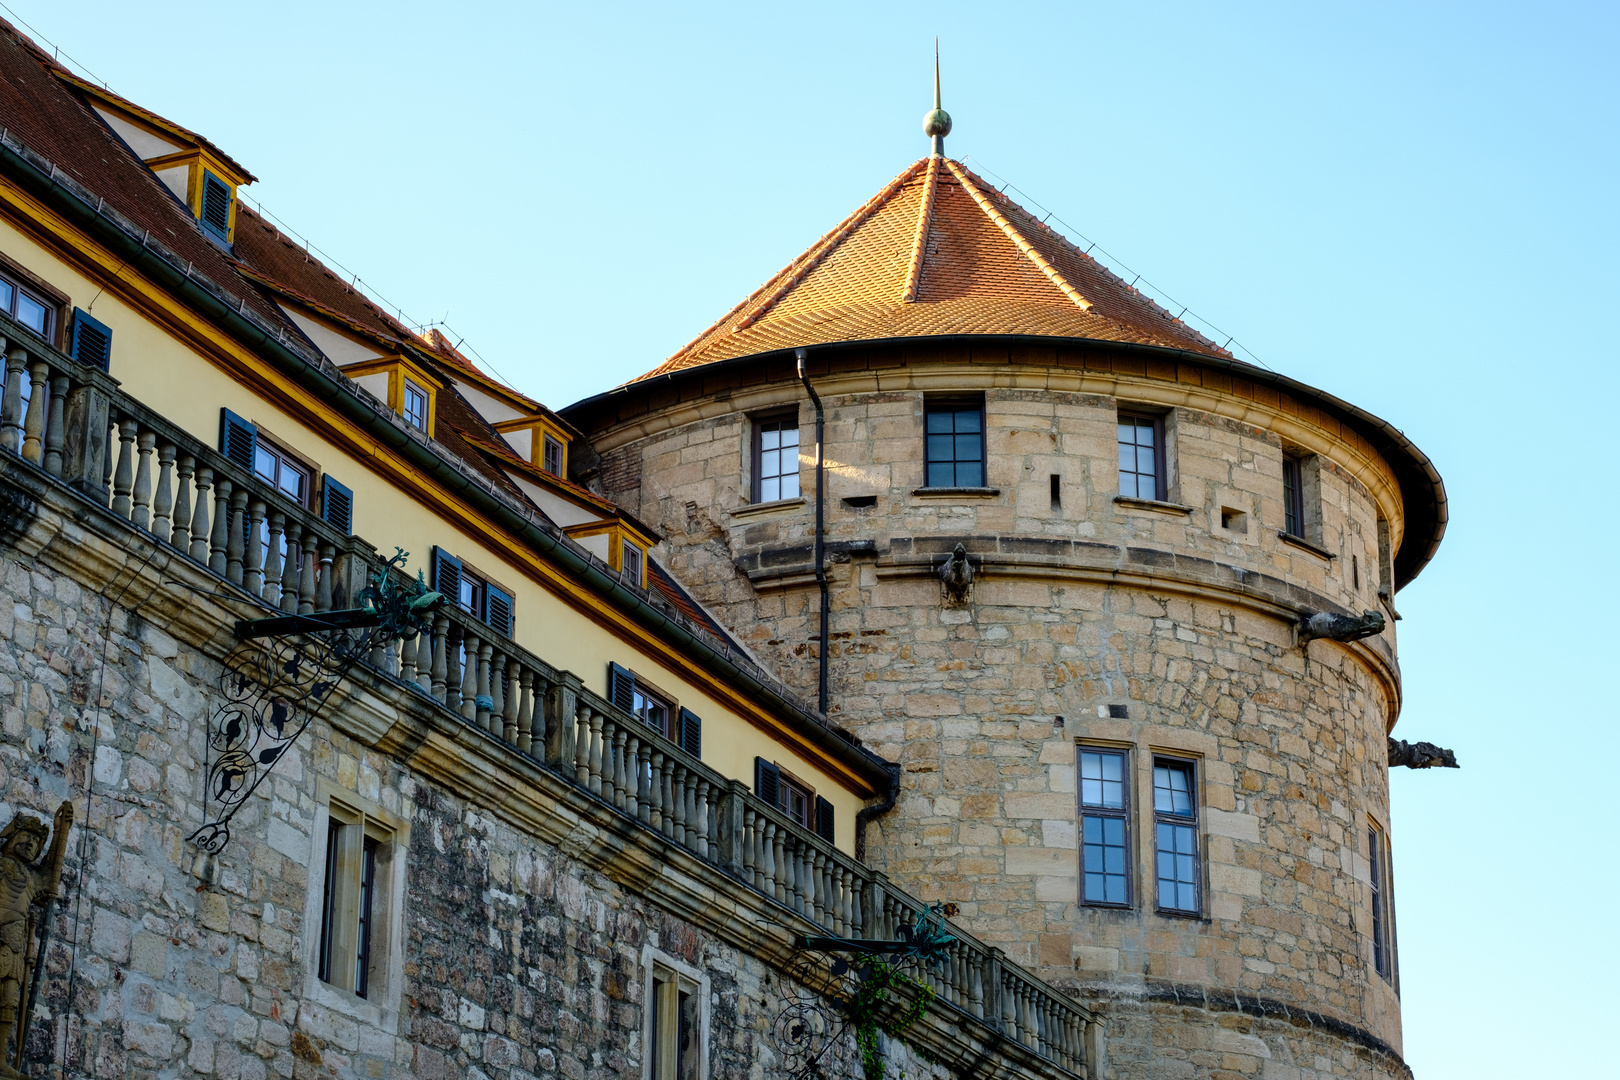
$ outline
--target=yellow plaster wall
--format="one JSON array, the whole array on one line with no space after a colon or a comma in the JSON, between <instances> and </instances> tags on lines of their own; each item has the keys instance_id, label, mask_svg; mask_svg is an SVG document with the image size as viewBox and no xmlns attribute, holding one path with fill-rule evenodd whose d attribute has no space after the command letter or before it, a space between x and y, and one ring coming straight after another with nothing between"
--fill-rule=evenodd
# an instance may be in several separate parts
<instances>
[{"instance_id":1,"label":"yellow plaster wall","mask_svg":"<svg viewBox=\"0 0 1620 1080\"><path fill-rule=\"evenodd\" d=\"M371 470L365 462L250 389L109 290L105 290L0 218L0 251L68 295L72 305L88 309L113 331L112 374L127 392L208 445L217 447L221 406L255 423L355 491L353 524L356 535L390 553L396 545L411 552L411 570L428 568L435 543L474 564L513 589L516 603L516 641L558 668L575 672L590 690L603 693L610 660L642 672L703 719L704 761L724 774L752 785L754 755L778 761L814 785L836 808L838 847L853 851L854 818L863 801L837 784L831 775L718 701L695 682L608 630L528 576L486 537L453 527L411 494Z\"/></svg>"}]
</instances>

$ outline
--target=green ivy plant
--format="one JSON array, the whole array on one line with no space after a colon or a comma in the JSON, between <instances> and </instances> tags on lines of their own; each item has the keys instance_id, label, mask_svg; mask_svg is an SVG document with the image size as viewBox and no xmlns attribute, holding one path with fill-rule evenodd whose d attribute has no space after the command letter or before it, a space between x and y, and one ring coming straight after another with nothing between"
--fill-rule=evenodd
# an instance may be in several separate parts
<instances>
[{"instance_id":1,"label":"green ivy plant","mask_svg":"<svg viewBox=\"0 0 1620 1080\"><path fill-rule=\"evenodd\" d=\"M884 1064L878 1053L877 1034L880 1029L891 1038L899 1038L926 1015L935 998L932 988L880 960L873 960L860 981L858 989L847 1005L850 1022L861 1057L864 1080L885 1080ZM911 1005L900 1017L892 1019L885 1018L883 1006L890 1000L891 992L909 988L914 996Z\"/></svg>"}]
</instances>

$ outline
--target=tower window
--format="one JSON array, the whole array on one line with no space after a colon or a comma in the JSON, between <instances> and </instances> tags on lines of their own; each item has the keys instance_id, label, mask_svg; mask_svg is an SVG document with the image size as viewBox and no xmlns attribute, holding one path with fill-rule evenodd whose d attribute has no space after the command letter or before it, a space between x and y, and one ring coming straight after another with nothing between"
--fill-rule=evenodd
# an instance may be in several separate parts
<instances>
[{"instance_id":1,"label":"tower window","mask_svg":"<svg viewBox=\"0 0 1620 1080\"><path fill-rule=\"evenodd\" d=\"M1383 834L1376 824L1369 824L1369 883L1372 908L1372 933L1375 972L1387 981L1392 981L1393 963L1387 880L1387 845Z\"/></svg>"},{"instance_id":2,"label":"tower window","mask_svg":"<svg viewBox=\"0 0 1620 1080\"><path fill-rule=\"evenodd\" d=\"M1120 496L1162 501L1167 494L1162 418L1121 414L1118 419L1118 443Z\"/></svg>"},{"instance_id":3,"label":"tower window","mask_svg":"<svg viewBox=\"0 0 1620 1080\"><path fill-rule=\"evenodd\" d=\"M929 403L925 411L926 465L925 486L929 488L981 488L986 484L983 407L978 404L970 405L959 403Z\"/></svg>"},{"instance_id":4,"label":"tower window","mask_svg":"<svg viewBox=\"0 0 1620 1080\"><path fill-rule=\"evenodd\" d=\"M426 433L428 424L429 397L426 391L410 380L404 380L402 408L403 416L408 424Z\"/></svg>"},{"instance_id":5,"label":"tower window","mask_svg":"<svg viewBox=\"0 0 1620 1080\"><path fill-rule=\"evenodd\" d=\"M1304 537L1304 517L1303 482L1300 462L1297 458L1285 456L1283 460L1283 471L1285 522L1284 531L1293 536Z\"/></svg>"},{"instance_id":6,"label":"tower window","mask_svg":"<svg viewBox=\"0 0 1620 1080\"><path fill-rule=\"evenodd\" d=\"M1127 834L1128 778L1125 751L1081 749L1079 753L1083 883L1082 900L1087 904L1126 906L1130 903L1130 879Z\"/></svg>"},{"instance_id":7,"label":"tower window","mask_svg":"<svg viewBox=\"0 0 1620 1080\"><path fill-rule=\"evenodd\" d=\"M1199 857L1193 770L1191 763L1156 759L1154 766L1154 802L1158 909L1184 914L1196 914L1200 911L1199 896Z\"/></svg>"},{"instance_id":8,"label":"tower window","mask_svg":"<svg viewBox=\"0 0 1620 1080\"><path fill-rule=\"evenodd\" d=\"M395 837L392 831L367 815L333 802L330 806L323 869L320 937L316 965L318 980L365 998L371 996L376 983L386 974L378 961L387 941L389 908L386 895Z\"/></svg>"},{"instance_id":9,"label":"tower window","mask_svg":"<svg viewBox=\"0 0 1620 1080\"><path fill-rule=\"evenodd\" d=\"M799 470L799 456L800 436L796 415L754 422L753 484L755 504L799 497L800 493Z\"/></svg>"}]
</instances>

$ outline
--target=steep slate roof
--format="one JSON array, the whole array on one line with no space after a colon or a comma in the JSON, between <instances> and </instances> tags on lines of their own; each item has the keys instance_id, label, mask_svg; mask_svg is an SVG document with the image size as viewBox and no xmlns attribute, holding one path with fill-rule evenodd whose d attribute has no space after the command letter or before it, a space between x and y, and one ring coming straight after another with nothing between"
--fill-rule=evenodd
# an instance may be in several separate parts
<instances>
[{"instance_id":1,"label":"steep slate roof","mask_svg":"<svg viewBox=\"0 0 1620 1080\"><path fill-rule=\"evenodd\" d=\"M727 359L805 345L890 338L964 334L1022 334L1150 344L1224 357L1231 355L1165 311L955 160L933 157L916 161L874 197L688 345L641 379Z\"/></svg>"}]
</instances>

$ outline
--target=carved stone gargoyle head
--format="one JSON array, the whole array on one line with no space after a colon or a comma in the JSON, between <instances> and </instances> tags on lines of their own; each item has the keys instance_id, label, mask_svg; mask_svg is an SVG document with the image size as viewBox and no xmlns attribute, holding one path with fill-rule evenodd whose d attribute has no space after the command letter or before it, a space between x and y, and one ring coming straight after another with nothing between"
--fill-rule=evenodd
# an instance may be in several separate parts
<instances>
[{"instance_id":1,"label":"carved stone gargoyle head","mask_svg":"<svg viewBox=\"0 0 1620 1080\"><path fill-rule=\"evenodd\" d=\"M1428 742L1409 743L1404 740L1387 738L1388 752L1387 764L1392 768L1402 766L1417 769L1436 767L1459 768L1454 752Z\"/></svg>"},{"instance_id":2,"label":"carved stone gargoyle head","mask_svg":"<svg viewBox=\"0 0 1620 1080\"><path fill-rule=\"evenodd\" d=\"M946 606L957 606L965 603L970 599L974 577L974 571L963 545L958 542L949 558L941 566L939 574L942 585L943 601Z\"/></svg>"},{"instance_id":3,"label":"carved stone gargoyle head","mask_svg":"<svg viewBox=\"0 0 1620 1080\"><path fill-rule=\"evenodd\" d=\"M1343 642L1350 642L1378 634L1385 628L1385 619L1381 613L1369 610L1358 616L1329 612L1317 612L1302 616L1297 626L1297 639L1300 645L1315 639L1325 639Z\"/></svg>"}]
</instances>

